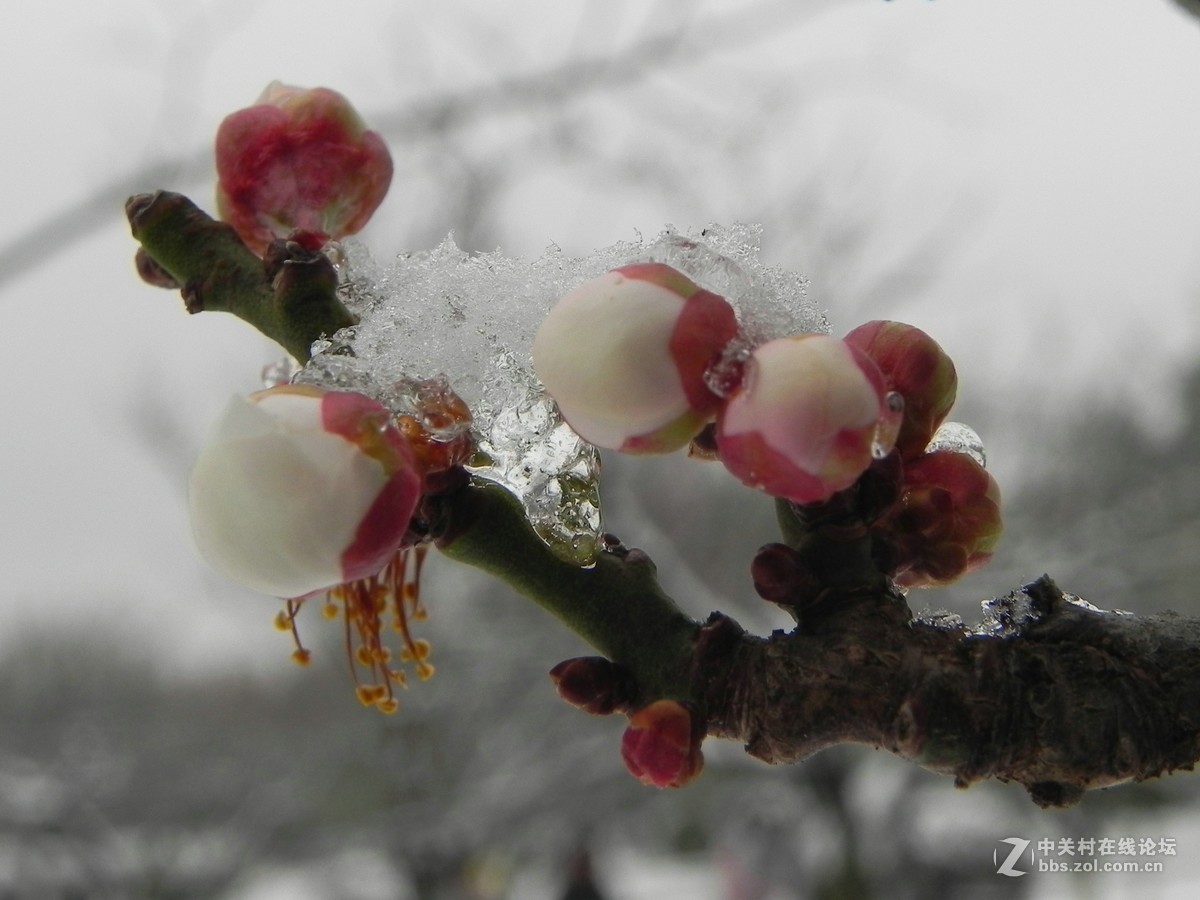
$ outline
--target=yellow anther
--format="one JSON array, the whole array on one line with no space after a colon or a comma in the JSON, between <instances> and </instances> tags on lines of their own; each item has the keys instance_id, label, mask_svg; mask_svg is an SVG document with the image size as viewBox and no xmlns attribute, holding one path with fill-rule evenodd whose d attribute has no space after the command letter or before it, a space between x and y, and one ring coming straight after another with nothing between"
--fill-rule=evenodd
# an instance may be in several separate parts
<instances>
[{"instance_id":1,"label":"yellow anther","mask_svg":"<svg viewBox=\"0 0 1200 900\"><path fill-rule=\"evenodd\" d=\"M305 666L311 662L311 651L304 648L299 648L291 654L293 660L300 665Z\"/></svg>"},{"instance_id":2,"label":"yellow anther","mask_svg":"<svg viewBox=\"0 0 1200 900\"><path fill-rule=\"evenodd\" d=\"M376 708L381 712L387 714L395 714L399 708L399 702L393 697L386 697L379 700L375 703Z\"/></svg>"},{"instance_id":3,"label":"yellow anther","mask_svg":"<svg viewBox=\"0 0 1200 900\"><path fill-rule=\"evenodd\" d=\"M322 615L327 619L333 619L337 617L340 608L334 603L328 600L322 607Z\"/></svg>"},{"instance_id":4,"label":"yellow anther","mask_svg":"<svg viewBox=\"0 0 1200 900\"><path fill-rule=\"evenodd\" d=\"M356 687L356 695L360 703L364 706L368 706L373 705L377 698L376 685L360 685Z\"/></svg>"},{"instance_id":5,"label":"yellow anther","mask_svg":"<svg viewBox=\"0 0 1200 900\"><path fill-rule=\"evenodd\" d=\"M281 610L276 615L274 619L274 625L277 630L284 631L289 631L292 627L292 619L286 612Z\"/></svg>"}]
</instances>

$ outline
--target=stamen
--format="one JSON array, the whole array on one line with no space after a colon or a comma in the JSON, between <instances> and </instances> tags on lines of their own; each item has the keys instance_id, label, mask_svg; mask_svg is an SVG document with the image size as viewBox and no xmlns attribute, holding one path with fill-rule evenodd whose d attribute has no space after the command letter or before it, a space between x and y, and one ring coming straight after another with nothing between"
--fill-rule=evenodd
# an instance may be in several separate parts
<instances>
[{"instance_id":1,"label":"stamen","mask_svg":"<svg viewBox=\"0 0 1200 900\"><path fill-rule=\"evenodd\" d=\"M431 652L429 641L412 637L409 622L426 619L427 613L420 600L420 576L428 546L421 545L399 550L384 568L373 577L337 586L326 594L321 611L325 619L335 619L341 613L343 620L345 652L358 699L365 706L373 706L384 713L393 713L400 707L393 686L408 687L408 676L402 668L392 668L392 660L411 666L421 681L433 676L434 668L427 660ZM293 657L299 664L308 664L312 654L301 644L295 619L306 598L288 599L286 609L276 616L275 627L292 632L296 648ZM390 615L390 629L401 637L398 651L384 644L382 634L384 617ZM366 677L360 673L360 667L366 671Z\"/></svg>"}]
</instances>

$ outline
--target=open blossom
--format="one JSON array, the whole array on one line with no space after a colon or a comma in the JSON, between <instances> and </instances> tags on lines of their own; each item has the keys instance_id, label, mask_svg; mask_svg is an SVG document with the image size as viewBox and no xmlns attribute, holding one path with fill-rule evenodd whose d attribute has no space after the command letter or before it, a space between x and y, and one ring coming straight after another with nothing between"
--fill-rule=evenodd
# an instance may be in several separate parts
<instances>
[{"instance_id":1,"label":"open blossom","mask_svg":"<svg viewBox=\"0 0 1200 900\"><path fill-rule=\"evenodd\" d=\"M714 415L720 400L705 383L705 376L739 329L733 309L722 297L704 290L674 269L662 263L640 263L621 267L586 283L561 298L543 322L533 343L533 361L538 376L570 425L581 437L597 446L634 453L667 453L686 445Z\"/></svg>"},{"instance_id":2,"label":"open blossom","mask_svg":"<svg viewBox=\"0 0 1200 900\"><path fill-rule=\"evenodd\" d=\"M410 525L430 473L437 475L460 462L467 449L457 440L437 445L412 416L395 417L378 402L361 394L288 384L232 400L214 426L191 477L190 496L193 532L205 559L230 578L256 590L286 598L286 608L276 616L276 626L293 634L296 661L307 664L311 654L301 643L295 618L308 601L320 598L325 618L344 618L349 660L360 702L388 713L398 710L394 687L408 683L403 665L411 665L422 680L433 675L428 642L413 637L408 623L426 618L418 590L427 544L411 545ZM431 389L427 414L439 421L468 415L455 394ZM395 654L383 638L388 630L398 634L401 648Z\"/></svg>"},{"instance_id":3,"label":"open blossom","mask_svg":"<svg viewBox=\"0 0 1200 900\"><path fill-rule=\"evenodd\" d=\"M895 397L888 394L880 371L862 352L841 340L816 333L772 340L756 348L745 364L742 381L718 412L716 437L722 463L740 480L769 494L799 503L819 502L854 483L870 464L875 455L890 451L899 423L900 410Z\"/></svg>"},{"instance_id":4,"label":"open blossom","mask_svg":"<svg viewBox=\"0 0 1200 900\"><path fill-rule=\"evenodd\" d=\"M190 507L195 538L204 558L230 578L252 589L282 597L298 597L375 574L387 564L401 545L422 489L422 479L415 466L412 449L382 405L360 394L323 390L303 385L285 385L231 400L214 426L193 471L190 484Z\"/></svg>"},{"instance_id":5,"label":"open blossom","mask_svg":"<svg viewBox=\"0 0 1200 900\"><path fill-rule=\"evenodd\" d=\"M370 130L343 95L325 88L304 89L272 82L254 105L225 117L215 138L218 181L217 200L220 217L233 227L249 248L261 256L272 239L293 235L315 250L328 239L337 239L360 231L382 201L389 187L393 170L391 157L380 135Z\"/></svg>"}]
</instances>

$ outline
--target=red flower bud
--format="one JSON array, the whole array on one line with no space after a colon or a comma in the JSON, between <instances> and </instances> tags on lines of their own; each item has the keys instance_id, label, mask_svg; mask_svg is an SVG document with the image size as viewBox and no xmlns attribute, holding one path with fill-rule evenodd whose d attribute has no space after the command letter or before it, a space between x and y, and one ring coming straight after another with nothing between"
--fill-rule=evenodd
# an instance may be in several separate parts
<instances>
[{"instance_id":1,"label":"red flower bud","mask_svg":"<svg viewBox=\"0 0 1200 900\"><path fill-rule=\"evenodd\" d=\"M769 543L759 548L751 562L751 575L755 590L763 599L781 603L795 603L820 589L814 575L805 565L798 553L789 546L779 543Z\"/></svg>"},{"instance_id":2,"label":"red flower bud","mask_svg":"<svg viewBox=\"0 0 1200 900\"><path fill-rule=\"evenodd\" d=\"M566 660L556 665L549 673L561 698L567 702L594 715L606 715L626 708L632 687L631 678L625 670L603 657L580 657Z\"/></svg>"},{"instance_id":3,"label":"red flower bud","mask_svg":"<svg viewBox=\"0 0 1200 900\"><path fill-rule=\"evenodd\" d=\"M249 248L261 256L272 239L287 237L295 231L308 233L296 236L307 246L359 232L382 201L392 178L392 162L387 149L377 132L367 130L361 117L341 94L325 88L302 89L273 82L254 105L227 116L219 127L215 144L218 179L217 201L220 217L232 226Z\"/></svg>"},{"instance_id":4,"label":"red flower bud","mask_svg":"<svg viewBox=\"0 0 1200 900\"><path fill-rule=\"evenodd\" d=\"M903 495L895 510L881 522L875 532L893 546L894 578L903 587L926 587L947 584L988 562L1002 531L999 488L992 476L969 455L949 451L940 451L919 456L905 465Z\"/></svg>"},{"instance_id":5,"label":"red flower bud","mask_svg":"<svg viewBox=\"0 0 1200 900\"><path fill-rule=\"evenodd\" d=\"M662 699L642 708L629 717L630 723L623 736L621 750L623 760L631 773L645 784L660 787L681 787L696 777L703 767L703 758L700 747L704 734L698 733L692 716L684 706L673 700Z\"/></svg>"},{"instance_id":6,"label":"red flower bud","mask_svg":"<svg viewBox=\"0 0 1200 900\"><path fill-rule=\"evenodd\" d=\"M872 321L858 327L845 336L845 341L866 354L880 369L890 390L898 392L904 399L904 414L896 445L904 459L912 459L924 451L936 429L946 417L955 400L957 379L953 361L929 335L914 326L892 321Z\"/></svg>"}]
</instances>

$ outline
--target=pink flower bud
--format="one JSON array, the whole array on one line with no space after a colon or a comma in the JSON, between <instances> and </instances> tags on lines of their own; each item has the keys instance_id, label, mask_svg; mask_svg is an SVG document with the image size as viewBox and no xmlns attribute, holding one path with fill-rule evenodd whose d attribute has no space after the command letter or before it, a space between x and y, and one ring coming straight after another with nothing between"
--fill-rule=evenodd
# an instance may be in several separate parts
<instances>
[{"instance_id":1,"label":"pink flower bud","mask_svg":"<svg viewBox=\"0 0 1200 900\"><path fill-rule=\"evenodd\" d=\"M947 416L955 400L957 384L956 370L952 360L930 336L916 327L898 322L876 320L860 326L845 336L846 342L864 352L879 368L889 389L898 392L904 399L903 418L896 444L903 459L911 459L924 451L937 428Z\"/></svg>"},{"instance_id":2,"label":"pink flower bud","mask_svg":"<svg viewBox=\"0 0 1200 900\"><path fill-rule=\"evenodd\" d=\"M668 453L687 444L714 415L720 400L705 384L705 374L738 331L734 309L722 298L697 286L682 274L661 262L625 266L588 282L561 298L541 325L533 345L533 361L538 376L572 428L587 441L601 447L636 453Z\"/></svg>"},{"instance_id":3,"label":"pink flower bud","mask_svg":"<svg viewBox=\"0 0 1200 900\"><path fill-rule=\"evenodd\" d=\"M700 747L704 733L697 734L690 712L677 701L662 699L642 708L629 717L629 725L622 738L621 754L628 770L644 784L660 787L681 787L696 777L703 767L703 758Z\"/></svg>"},{"instance_id":4,"label":"pink flower bud","mask_svg":"<svg viewBox=\"0 0 1200 900\"><path fill-rule=\"evenodd\" d=\"M190 499L193 534L202 553L212 565L237 582L264 593L295 598L375 574L393 559L403 540L423 487L409 443L394 426L390 412L377 402L360 394L322 390L304 385L284 385L230 401L213 428L191 476Z\"/></svg>"},{"instance_id":5,"label":"pink flower bud","mask_svg":"<svg viewBox=\"0 0 1200 900\"><path fill-rule=\"evenodd\" d=\"M896 583L906 587L926 587L947 584L988 562L1002 532L999 488L993 477L970 455L949 451L939 451L922 455L905 464L901 503L877 526L876 533L893 546Z\"/></svg>"},{"instance_id":6,"label":"pink flower bud","mask_svg":"<svg viewBox=\"0 0 1200 900\"><path fill-rule=\"evenodd\" d=\"M880 371L862 352L840 340L822 335L802 335L770 341L758 347L747 362L740 387L729 397L717 416L717 441L723 463L740 481L773 495L801 503L819 502L854 483L875 458L891 449L900 412L891 407Z\"/></svg>"},{"instance_id":7,"label":"pink flower bud","mask_svg":"<svg viewBox=\"0 0 1200 900\"><path fill-rule=\"evenodd\" d=\"M275 82L268 86L256 104L227 116L219 127L215 144L218 179L217 200L220 217L233 227L249 248L261 256L272 239L288 237L294 230L307 246L359 232L382 201L392 178L392 160L379 134L370 130L344 96L327 88L302 89Z\"/></svg>"}]
</instances>

